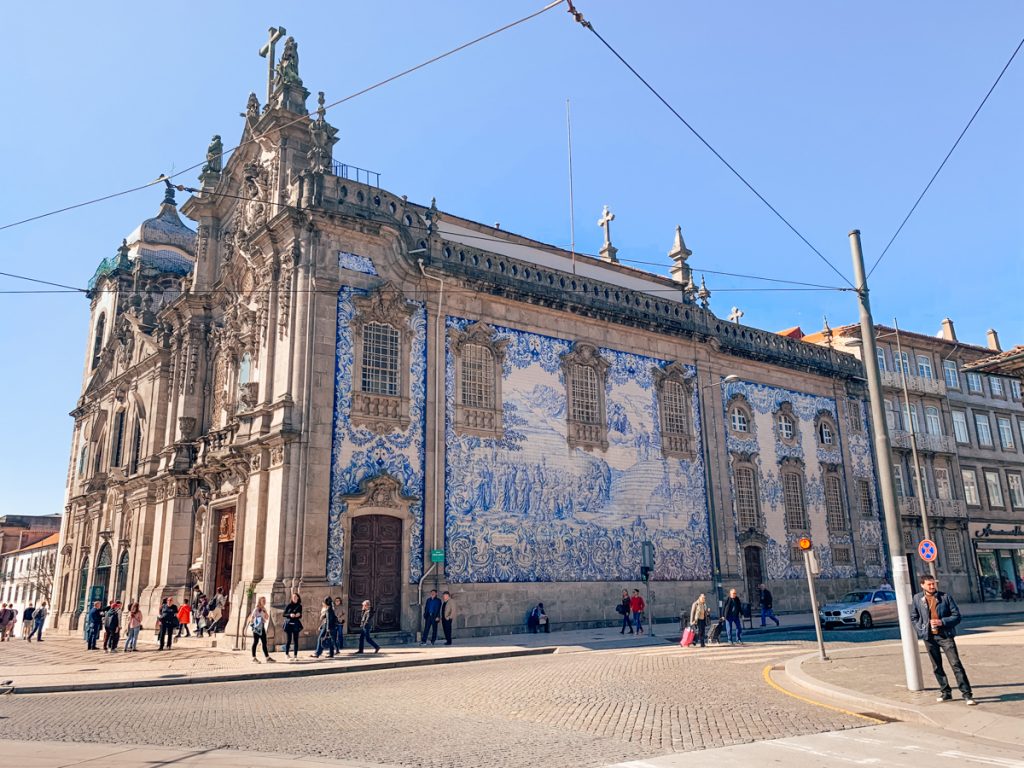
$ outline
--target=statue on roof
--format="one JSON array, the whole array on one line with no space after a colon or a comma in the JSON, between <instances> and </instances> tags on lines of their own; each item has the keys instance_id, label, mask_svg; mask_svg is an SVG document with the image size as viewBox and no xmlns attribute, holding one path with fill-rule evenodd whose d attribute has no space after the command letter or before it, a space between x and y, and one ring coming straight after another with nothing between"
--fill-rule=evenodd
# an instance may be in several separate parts
<instances>
[{"instance_id":1,"label":"statue on roof","mask_svg":"<svg viewBox=\"0 0 1024 768\"><path fill-rule=\"evenodd\" d=\"M247 125L251 127L259 119L260 109L259 101L255 93L251 92L247 101L246 111L244 115Z\"/></svg>"},{"instance_id":2,"label":"statue on roof","mask_svg":"<svg viewBox=\"0 0 1024 768\"><path fill-rule=\"evenodd\" d=\"M202 174L211 173L220 173L222 169L223 144L220 135L214 135L208 147L206 155L206 162L202 169Z\"/></svg>"},{"instance_id":3,"label":"statue on roof","mask_svg":"<svg viewBox=\"0 0 1024 768\"><path fill-rule=\"evenodd\" d=\"M297 48L297 44L294 38L290 36L285 40L284 49L280 61L277 68L277 86L288 84L302 86L302 81L299 75L299 64Z\"/></svg>"}]
</instances>

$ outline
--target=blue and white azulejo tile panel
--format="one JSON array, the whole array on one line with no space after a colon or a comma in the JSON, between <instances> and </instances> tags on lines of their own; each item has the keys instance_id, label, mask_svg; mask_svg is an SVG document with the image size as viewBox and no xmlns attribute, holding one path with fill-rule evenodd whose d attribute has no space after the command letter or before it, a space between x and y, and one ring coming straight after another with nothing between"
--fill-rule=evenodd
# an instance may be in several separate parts
<instances>
[{"instance_id":1,"label":"blue and white azulejo tile panel","mask_svg":"<svg viewBox=\"0 0 1024 768\"><path fill-rule=\"evenodd\" d=\"M353 296L366 293L350 287L341 287L338 297L335 384L327 564L327 582L338 585L342 582L344 551L341 520L348 507L344 497L358 492L363 481L382 475L389 475L400 481L403 495L414 499L410 510L413 517L409 552L410 582L417 583L422 573L422 558L425 462L426 311L422 302L409 301L416 308L411 317L410 384L410 423L407 429L380 435L364 427L352 425L350 418L353 380L353 345L351 324L355 311Z\"/></svg>"},{"instance_id":2,"label":"blue and white azulejo tile panel","mask_svg":"<svg viewBox=\"0 0 1024 768\"><path fill-rule=\"evenodd\" d=\"M568 446L565 384L560 368L561 356L572 349L572 341L496 326L495 336L508 341L501 382L505 428L501 439L455 434L455 366L450 342L446 352L446 478L445 499L446 577L449 582L531 582L630 581L639 577L641 541L650 540L655 544L655 579L708 580L710 561L703 467L698 447L695 461L662 456L660 424L652 367L665 367L669 362L604 348L599 352L611 365L605 390L609 449L590 452ZM695 394L692 401L694 435L700 438L700 418ZM472 320L448 317L446 327L464 329Z\"/></svg>"},{"instance_id":3,"label":"blue and white azulejo tile panel","mask_svg":"<svg viewBox=\"0 0 1024 768\"><path fill-rule=\"evenodd\" d=\"M360 273L376 276L377 272L371 259L370 258L349 252L342 251L338 253L339 268Z\"/></svg>"}]
</instances>

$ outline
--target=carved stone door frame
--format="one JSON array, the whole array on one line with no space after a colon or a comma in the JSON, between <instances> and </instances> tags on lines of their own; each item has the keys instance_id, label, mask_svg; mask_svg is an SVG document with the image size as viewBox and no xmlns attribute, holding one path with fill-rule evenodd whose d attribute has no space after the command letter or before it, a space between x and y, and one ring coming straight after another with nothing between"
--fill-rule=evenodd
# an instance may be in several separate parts
<instances>
[{"instance_id":1,"label":"carved stone door frame","mask_svg":"<svg viewBox=\"0 0 1024 768\"><path fill-rule=\"evenodd\" d=\"M410 555L411 539L414 520L410 507L416 498L403 495L400 482L390 475L380 475L363 481L357 493L343 497L347 503L347 511L341 516L342 538L344 545L343 567L341 585L342 606L349 605L350 546L352 539L352 519L368 515L383 515L397 518L402 522L401 611L401 629L411 630L417 626L416 620L419 610L418 604L410 608L411 591L410 582Z\"/></svg>"}]
</instances>

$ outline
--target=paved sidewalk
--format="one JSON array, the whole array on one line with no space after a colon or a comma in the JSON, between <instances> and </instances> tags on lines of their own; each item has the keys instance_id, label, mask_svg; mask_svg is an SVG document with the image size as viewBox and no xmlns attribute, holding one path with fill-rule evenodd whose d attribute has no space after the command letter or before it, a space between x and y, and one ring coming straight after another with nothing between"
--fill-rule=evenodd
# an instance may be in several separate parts
<instances>
[{"instance_id":1,"label":"paved sidewalk","mask_svg":"<svg viewBox=\"0 0 1024 768\"><path fill-rule=\"evenodd\" d=\"M282 653L272 653L275 663L253 663L250 651L191 646L186 639L169 651L159 651L153 643L141 642L137 653L108 653L101 650L87 651L81 639L49 635L43 644L18 640L0 645L0 680L12 679L15 693L42 693L174 685L327 674L474 661L540 654L577 652L591 649L659 645L668 642L666 637L621 635L615 627L536 634L523 634L456 640L453 646L384 646L379 654L354 655L351 644L334 658L312 659L310 651L303 651L297 660L286 659Z\"/></svg>"},{"instance_id":2,"label":"paved sidewalk","mask_svg":"<svg viewBox=\"0 0 1024 768\"><path fill-rule=\"evenodd\" d=\"M157 747L102 744L16 741L0 740L0 751L7 763L25 768L70 768L74 766L108 766L112 768L154 768L158 766L201 766L209 768L311 768L398 768L381 763L371 763L260 752L229 749L211 749L183 750Z\"/></svg>"},{"instance_id":3,"label":"paved sidewalk","mask_svg":"<svg viewBox=\"0 0 1024 768\"><path fill-rule=\"evenodd\" d=\"M957 645L979 706L970 709L961 702L948 662L944 666L954 690L954 701L940 703L936 701L938 690L928 657L919 644L924 691L907 691L901 648L899 642L829 651L830 661L822 662L816 653L793 659L786 663L786 675L802 687L863 713L876 713L896 719L938 726L949 730L1024 747L1024 669L1020 662L1024 644L1024 621L997 628L970 629L957 636Z\"/></svg>"}]
</instances>

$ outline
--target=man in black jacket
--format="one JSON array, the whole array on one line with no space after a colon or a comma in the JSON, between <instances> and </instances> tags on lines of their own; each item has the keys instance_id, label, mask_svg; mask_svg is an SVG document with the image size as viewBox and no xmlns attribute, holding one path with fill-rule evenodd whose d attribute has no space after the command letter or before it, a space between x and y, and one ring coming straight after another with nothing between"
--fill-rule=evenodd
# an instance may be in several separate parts
<instances>
[{"instance_id":1,"label":"man in black jacket","mask_svg":"<svg viewBox=\"0 0 1024 768\"><path fill-rule=\"evenodd\" d=\"M743 646L742 637L741 617L742 615L742 603L739 597L736 589L731 589L728 597L724 603L722 612L727 624L728 639L730 644L737 643Z\"/></svg>"},{"instance_id":2,"label":"man in black jacket","mask_svg":"<svg viewBox=\"0 0 1024 768\"><path fill-rule=\"evenodd\" d=\"M437 593L437 590L430 590L430 597L424 602L423 625L423 630L420 644L426 646L428 639L428 635L430 635L430 644L436 644L438 625L442 608L442 602Z\"/></svg>"},{"instance_id":3,"label":"man in black jacket","mask_svg":"<svg viewBox=\"0 0 1024 768\"><path fill-rule=\"evenodd\" d=\"M760 610L760 627L766 627L766 619L772 619L777 627L781 623L774 613L773 608L773 595L763 582L758 588L758 599Z\"/></svg>"},{"instance_id":4,"label":"man in black jacket","mask_svg":"<svg viewBox=\"0 0 1024 768\"><path fill-rule=\"evenodd\" d=\"M923 575L920 581L922 591L914 595L911 608L911 620L919 637L923 640L933 667L933 672L940 688L939 702L952 700L951 688L943 668L942 657L943 652L952 668L965 703L969 706L975 706L971 686L960 659L955 641L956 627L961 621L960 611L952 596L938 590L936 579L930 575Z\"/></svg>"},{"instance_id":5,"label":"man in black jacket","mask_svg":"<svg viewBox=\"0 0 1024 768\"><path fill-rule=\"evenodd\" d=\"M166 597L159 613L159 621L160 625L159 638L159 650L164 650L166 641L166 647L169 651L172 646L172 638L178 624L178 617L177 619L178 607L171 597Z\"/></svg>"}]
</instances>

